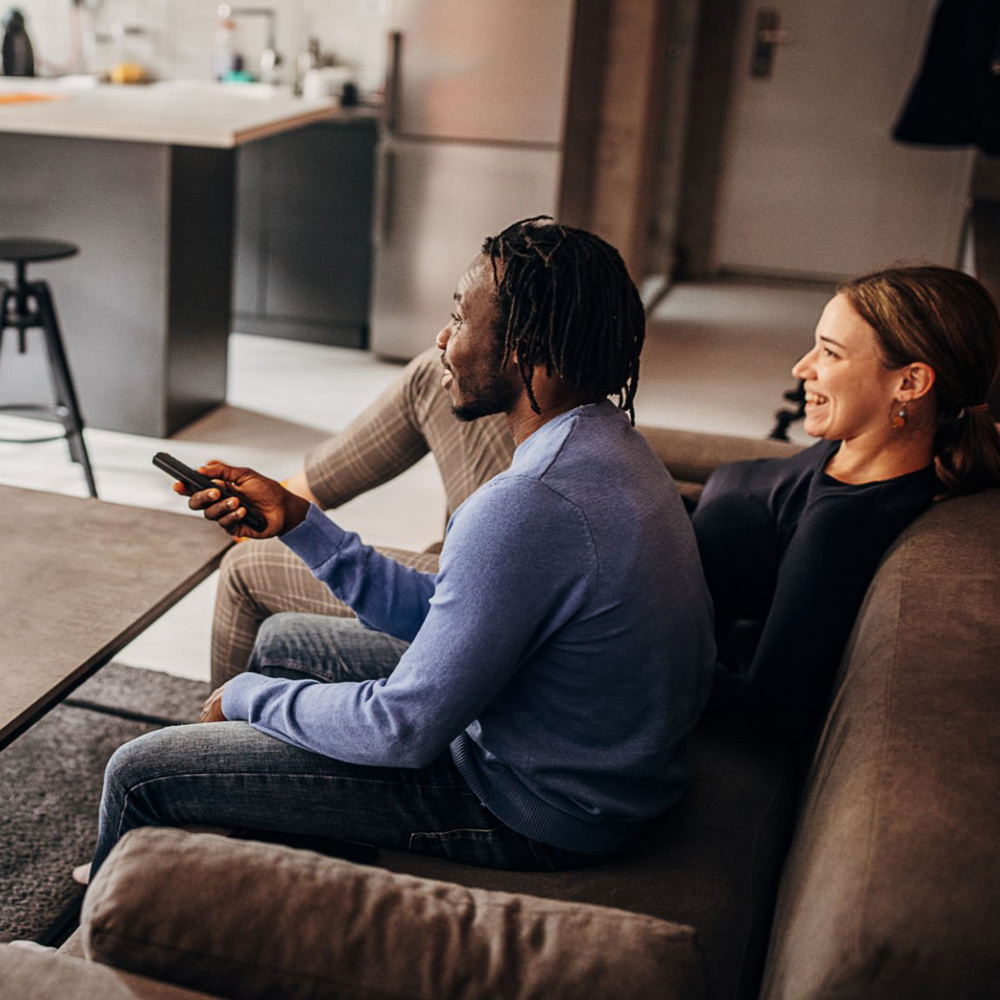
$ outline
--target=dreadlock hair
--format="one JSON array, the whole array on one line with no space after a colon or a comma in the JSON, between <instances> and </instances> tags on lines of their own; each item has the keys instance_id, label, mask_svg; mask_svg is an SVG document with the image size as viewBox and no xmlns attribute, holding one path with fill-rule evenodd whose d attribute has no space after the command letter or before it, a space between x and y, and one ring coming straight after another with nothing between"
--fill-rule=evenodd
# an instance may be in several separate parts
<instances>
[{"instance_id":1,"label":"dreadlock hair","mask_svg":"<svg viewBox=\"0 0 1000 1000\"><path fill-rule=\"evenodd\" d=\"M579 393L599 399L617 395L617 405L635 420L634 401L639 375L639 360L645 333L645 315L639 295L617 250L591 232L558 224L545 215L519 221L484 241L481 252L490 259L499 310L498 330L502 348L502 366L514 357L532 409L540 413L531 385L535 366L544 364L547 376L555 374Z\"/></svg>"}]
</instances>

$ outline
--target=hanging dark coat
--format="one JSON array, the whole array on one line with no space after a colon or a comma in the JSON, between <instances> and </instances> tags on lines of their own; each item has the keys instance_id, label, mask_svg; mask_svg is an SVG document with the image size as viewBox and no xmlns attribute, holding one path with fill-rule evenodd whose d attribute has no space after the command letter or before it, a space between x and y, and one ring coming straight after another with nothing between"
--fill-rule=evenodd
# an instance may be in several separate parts
<instances>
[{"instance_id":1,"label":"hanging dark coat","mask_svg":"<svg viewBox=\"0 0 1000 1000\"><path fill-rule=\"evenodd\" d=\"M941 0L936 11L921 68L892 136L901 142L953 146L975 145L990 154L1000 154L1000 0Z\"/></svg>"}]
</instances>

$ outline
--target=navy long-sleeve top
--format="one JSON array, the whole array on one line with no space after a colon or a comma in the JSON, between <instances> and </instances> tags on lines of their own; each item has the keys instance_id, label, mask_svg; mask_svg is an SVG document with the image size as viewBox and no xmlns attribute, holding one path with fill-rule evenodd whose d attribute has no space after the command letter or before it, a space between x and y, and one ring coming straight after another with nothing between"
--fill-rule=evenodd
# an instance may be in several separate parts
<instances>
[{"instance_id":1,"label":"navy long-sleeve top","mask_svg":"<svg viewBox=\"0 0 1000 1000\"><path fill-rule=\"evenodd\" d=\"M884 481L851 486L823 472L840 443L823 441L789 458L751 460L722 465L710 476L692 518L705 574L715 606L718 657L713 700L718 704L781 716L788 722L807 722L825 706L838 664L869 584L884 553L903 528L930 505L940 486L932 467Z\"/></svg>"}]
</instances>

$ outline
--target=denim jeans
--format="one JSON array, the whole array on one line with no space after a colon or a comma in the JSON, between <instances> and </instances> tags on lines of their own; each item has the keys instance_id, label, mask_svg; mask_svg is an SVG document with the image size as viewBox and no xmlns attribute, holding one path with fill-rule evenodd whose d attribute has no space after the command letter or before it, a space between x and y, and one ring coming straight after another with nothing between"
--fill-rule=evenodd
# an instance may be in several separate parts
<instances>
[{"instance_id":1,"label":"denim jeans","mask_svg":"<svg viewBox=\"0 0 1000 1000\"><path fill-rule=\"evenodd\" d=\"M205 825L324 837L435 856L472 865L502 869L548 871L591 864L599 858L542 844L506 827L477 799L447 753L425 768L415 769L355 765L306 751L258 731L243 721L170 727L141 736L115 751L106 770L93 872L97 871L118 839L133 827ZM286 613L269 618L261 628L248 669L271 676L308 677L325 682L354 681L389 675L408 643L366 629L353 619Z\"/></svg>"}]
</instances>

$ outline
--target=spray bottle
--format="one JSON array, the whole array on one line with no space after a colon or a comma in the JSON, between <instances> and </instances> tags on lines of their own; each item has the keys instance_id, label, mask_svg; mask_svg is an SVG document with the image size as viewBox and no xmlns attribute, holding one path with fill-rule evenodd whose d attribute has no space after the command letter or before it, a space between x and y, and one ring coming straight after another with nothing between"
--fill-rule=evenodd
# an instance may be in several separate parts
<instances>
[{"instance_id":1,"label":"spray bottle","mask_svg":"<svg viewBox=\"0 0 1000 1000\"><path fill-rule=\"evenodd\" d=\"M3 18L3 24L5 31L2 44L2 67L4 75L19 77L33 77L35 73L33 49L25 28L25 18L20 10L12 7Z\"/></svg>"}]
</instances>

